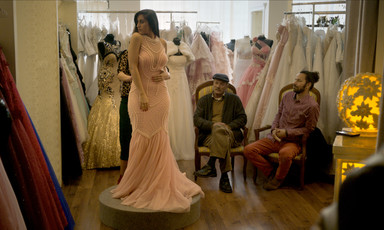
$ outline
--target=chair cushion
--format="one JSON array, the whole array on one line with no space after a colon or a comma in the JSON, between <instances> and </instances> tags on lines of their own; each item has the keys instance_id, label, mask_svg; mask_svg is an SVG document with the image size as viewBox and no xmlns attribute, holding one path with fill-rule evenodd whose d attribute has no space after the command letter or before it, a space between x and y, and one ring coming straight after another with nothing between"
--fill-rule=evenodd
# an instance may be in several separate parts
<instances>
[{"instance_id":1,"label":"chair cushion","mask_svg":"<svg viewBox=\"0 0 384 230\"><path fill-rule=\"evenodd\" d=\"M210 153L210 149L207 147L203 146L199 146L198 149L199 152L202 153ZM244 146L240 145L240 146L232 148L231 147L231 152L243 152L244 150Z\"/></svg>"}]
</instances>

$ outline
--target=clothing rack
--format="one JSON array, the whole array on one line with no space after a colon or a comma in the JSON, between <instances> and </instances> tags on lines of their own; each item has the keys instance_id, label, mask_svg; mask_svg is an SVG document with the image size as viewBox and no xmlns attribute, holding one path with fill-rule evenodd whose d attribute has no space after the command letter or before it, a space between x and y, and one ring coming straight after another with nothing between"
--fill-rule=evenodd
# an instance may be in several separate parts
<instances>
[{"instance_id":1,"label":"clothing rack","mask_svg":"<svg viewBox=\"0 0 384 230\"><path fill-rule=\"evenodd\" d=\"M102 11L98 10L94 11L95 10L91 10L89 11L78 11L78 13L119 13L134 14L138 12L139 11L122 11L106 10ZM195 11L154 11L158 14L159 13L165 13L170 14L170 21L173 21L173 14L177 13L188 14L196 14L199 12Z\"/></svg>"},{"instance_id":2,"label":"clothing rack","mask_svg":"<svg viewBox=\"0 0 384 230\"><path fill-rule=\"evenodd\" d=\"M304 11L288 12L284 12L285 15L298 14L312 14L312 29L313 31L316 26L315 23L315 19L314 15L325 15L342 14L346 14L346 11L316 11L316 5L320 5L333 4L333 5L340 4L346 4L346 1L330 1L324 2L326 1L322 2L308 2L296 3L292 3L292 6L297 5L312 5L312 11ZM343 28L343 25L339 25L342 26Z\"/></svg>"},{"instance_id":3,"label":"clothing rack","mask_svg":"<svg viewBox=\"0 0 384 230\"><path fill-rule=\"evenodd\" d=\"M215 24L219 25L220 23L221 22L217 22L203 21L197 21L196 24L196 31L198 29L201 24Z\"/></svg>"}]
</instances>

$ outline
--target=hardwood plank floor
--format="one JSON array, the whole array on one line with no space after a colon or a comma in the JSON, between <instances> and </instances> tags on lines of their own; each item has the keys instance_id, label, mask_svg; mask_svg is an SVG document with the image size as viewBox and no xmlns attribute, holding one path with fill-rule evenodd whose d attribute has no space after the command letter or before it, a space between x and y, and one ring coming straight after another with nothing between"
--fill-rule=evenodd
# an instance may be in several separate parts
<instances>
[{"instance_id":1,"label":"hardwood plank floor","mask_svg":"<svg viewBox=\"0 0 384 230\"><path fill-rule=\"evenodd\" d=\"M331 204L333 200L333 183L317 182L306 184L303 190L298 190L290 183L275 191L266 191L259 185L255 185L252 180L253 168L248 164L247 180L244 184L242 172L242 166L243 162L241 157L237 157L235 163L235 169L233 173L229 174L234 191L231 195L219 191L218 187L219 181L219 176L215 178L198 178L197 183L202 187L206 197L201 199L201 215L199 220L192 225L186 227L185 230L210 230L215 229L220 230L231 229L242 230L255 229L259 230L284 229L309 229L316 221L321 209ZM107 226L103 225L99 218L99 204L98 195L107 188L116 184L120 170L114 169L85 170L80 178L74 179L63 185L62 189L76 223L75 230L112 230ZM181 172L186 172L188 178L193 179L194 161L178 161ZM208 158L203 158L203 165Z\"/></svg>"}]
</instances>

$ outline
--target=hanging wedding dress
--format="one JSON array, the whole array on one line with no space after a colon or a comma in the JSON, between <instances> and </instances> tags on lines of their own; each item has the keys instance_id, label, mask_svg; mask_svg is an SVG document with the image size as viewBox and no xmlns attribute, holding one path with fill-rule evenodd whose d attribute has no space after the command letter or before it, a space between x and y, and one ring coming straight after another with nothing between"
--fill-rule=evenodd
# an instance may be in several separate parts
<instances>
[{"instance_id":1,"label":"hanging wedding dress","mask_svg":"<svg viewBox=\"0 0 384 230\"><path fill-rule=\"evenodd\" d=\"M245 37L241 39L237 39L235 42L234 59L234 64L233 77L232 82L235 87L238 87L239 85L240 80L244 72L247 68L252 62L252 52L251 48L250 37L249 36L245 36Z\"/></svg>"},{"instance_id":2,"label":"hanging wedding dress","mask_svg":"<svg viewBox=\"0 0 384 230\"><path fill-rule=\"evenodd\" d=\"M229 78L230 80L232 77L232 70L230 66L230 62L229 58L227 54L227 49L224 45L220 38L220 34L217 32L212 32L210 37L211 51L212 54L214 58L215 68L215 73L219 73L226 74Z\"/></svg>"},{"instance_id":3,"label":"hanging wedding dress","mask_svg":"<svg viewBox=\"0 0 384 230\"><path fill-rule=\"evenodd\" d=\"M321 102L325 99L322 99L326 96L325 85L324 73L323 64L324 55L323 52L323 42L322 42L325 35L324 31L322 30L316 30L315 35L316 45L314 54L313 71L318 72L319 76L319 81L315 84L316 90L317 88L320 93L321 98L320 105L320 113L317 125L317 126L324 134L324 129L326 125L326 108L323 108L324 104Z\"/></svg>"},{"instance_id":4,"label":"hanging wedding dress","mask_svg":"<svg viewBox=\"0 0 384 230\"><path fill-rule=\"evenodd\" d=\"M276 114L278 107L278 94L281 88L281 81L286 81L289 77L291 64L293 59L292 57L293 49L297 41L298 36L297 35L298 26L295 17L286 17L283 22L283 25L286 25L288 30L288 39L281 55L280 61L278 64L274 79L271 82L271 86L270 91L265 91L265 92L270 94L264 96L264 90L262 97L264 97L263 101L258 106L253 126L253 128L259 128L271 124Z\"/></svg>"},{"instance_id":5,"label":"hanging wedding dress","mask_svg":"<svg viewBox=\"0 0 384 230\"><path fill-rule=\"evenodd\" d=\"M304 51L304 44L302 28L305 24L301 19L297 18L292 18L291 23L290 21L291 29L289 39L296 38L296 41L292 40L290 44L291 46L287 46L284 51L287 50L285 57L281 59L282 61L279 66L276 76L279 77L275 81L274 88L271 95L269 104L261 124L262 127L266 125L271 125L278 111L278 102L280 89L288 84L293 83L296 76L300 71L306 69L306 63ZM283 64L282 68L280 69L281 64ZM294 46L294 49L289 49Z\"/></svg>"},{"instance_id":6,"label":"hanging wedding dress","mask_svg":"<svg viewBox=\"0 0 384 230\"><path fill-rule=\"evenodd\" d=\"M119 48L119 41L116 46L105 41L101 43L104 45L105 52L101 52L102 58L102 65L99 72L98 82L100 94L96 98L89 115L88 120L88 131L89 137L87 141L83 146L84 152L84 168L88 169L99 168L106 168L120 166L120 154L119 129L119 107L121 98L120 95L120 82L117 75Z\"/></svg>"},{"instance_id":7,"label":"hanging wedding dress","mask_svg":"<svg viewBox=\"0 0 384 230\"><path fill-rule=\"evenodd\" d=\"M213 65L214 59L206 42L202 37L200 33L195 33L194 39L192 43L191 48L192 52L195 57L195 61L187 67L187 72L188 82L190 90L192 97L193 107L195 104L195 93L197 86L206 81L212 79L214 66Z\"/></svg>"},{"instance_id":8,"label":"hanging wedding dress","mask_svg":"<svg viewBox=\"0 0 384 230\"><path fill-rule=\"evenodd\" d=\"M259 75L263 69L265 65L266 59L267 59L271 49L265 42L259 40L255 41L262 47L260 49L255 45L251 47L252 53L252 64L247 68L242 77L240 81L239 85L237 89L237 94L240 98L243 104L243 107L246 107L249 99L256 84L258 80Z\"/></svg>"},{"instance_id":9,"label":"hanging wedding dress","mask_svg":"<svg viewBox=\"0 0 384 230\"><path fill-rule=\"evenodd\" d=\"M340 89L341 82L340 73L341 75L340 67L336 60L336 55L339 44L341 49L341 41L340 32L338 32L336 27L331 27L331 25L328 29L325 40L325 44L326 52L324 58L324 75L325 89L327 93L322 97L321 102L321 110L325 110L325 122L326 126L324 127L323 134L328 143L328 144L332 144L334 139L336 135L336 131L340 123L340 120L338 116L338 112L336 103L338 90Z\"/></svg>"},{"instance_id":10,"label":"hanging wedding dress","mask_svg":"<svg viewBox=\"0 0 384 230\"><path fill-rule=\"evenodd\" d=\"M169 136L172 150L176 160L190 160L194 159L194 145L195 137L193 121L192 101L187 79L185 68L189 63L193 62L195 58L190 48L185 42L181 42L179 46L175 45L174 42L167 41L167 49L168 61L167 66L169 69L170 75L170 79L166 81L171 102L170 105L168 131L169 129ZM181 55L177 55L180 51Z\"/></svg>"},{"instance_id":11,"label":"hanging wedding dress","mask_svg":"<svg viewBox=\"0 0 384 230\"><path fill-rule=\"evenodd\" d=\"M287 26L281 24L278 28L276 36L278 40L271 53L266 65L263 70L247 104L245 111L247 115L248 121L246 126L250 129L256 128L255 123L256 121L259 128L261 122L262 116L262 111L265 111L267 104L268 104L276 73L278 67L281 59L284 48L288 40L289 34ZM249 132L249 141L254 141L254 132Z\"/></svg>"}]
</instances>

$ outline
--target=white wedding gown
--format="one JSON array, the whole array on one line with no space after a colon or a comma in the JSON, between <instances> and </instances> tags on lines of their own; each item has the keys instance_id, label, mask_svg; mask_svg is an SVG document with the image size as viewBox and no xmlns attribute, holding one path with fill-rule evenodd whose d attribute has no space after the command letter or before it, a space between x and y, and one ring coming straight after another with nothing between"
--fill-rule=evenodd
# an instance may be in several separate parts
<instances>
[{"instance_id":1,"label":"white wedding gown","mask_svg":"<svg viewBox=\"0 0 384 230\"><path fill-rule=\"evenodd\" d=\"M166 81L170 98L170 105L168 129L171 146L173 152L176 160L190 160L194 159L194 144L195 138L193 122L193 117L192 102L185 68L187 64L195 60L194 56L186 43L181 42L180 46L176 46L173 42L167 42L167 49L168 61L167 66L169 69L170 75L170 79ZM182 55L178 56L174 55L178 52L178 47Z\"/></svg>"}]
</instances>

